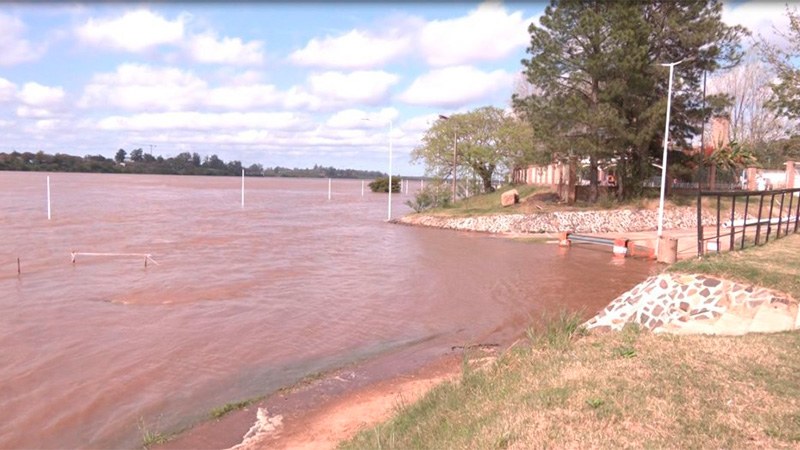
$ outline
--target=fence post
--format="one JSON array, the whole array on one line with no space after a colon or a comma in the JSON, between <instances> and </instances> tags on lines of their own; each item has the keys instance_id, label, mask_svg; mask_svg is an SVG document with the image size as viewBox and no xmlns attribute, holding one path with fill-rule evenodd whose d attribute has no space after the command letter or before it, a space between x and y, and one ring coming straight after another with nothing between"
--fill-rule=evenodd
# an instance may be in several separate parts
<instances>
[{"instance_id":1,"label":"fence post","mask_svg":"<svg viewBox=\"0 0 800 450\"><path fill-rule=\"evenodd\" d=\"M735 216L736 198L735 194L732 198L731 213L731 227L729 247L729 251L733 251L735 247Z\"/></svg>"},{"instance_id":2,"label":"fence post","mask_svg":"<svg viewBox=\"0 0 800 450\"><path fill-rule=\"evenodd\" d=\"M757 168L753 167L749 167L746 169L747 177L747 190L752 191L756 190L757 186L756 184Z\"/></svg>"},{"instance_id":3,"label":"fence post","mask_svg":"<svg viewBox=\"0 0 800 450\"><path fill-rule=\"evenodd\" d=\"M700 188L700 182L698 179L697 209L697 244L698 258L704 254L703 243L702 213L702 194Z\"/></svg>"},{"instance_id":4,"label":"fence post","mask_svg":"<svg viewBox=\"0 0 800 450\"><path fill-rule=\"evenodd\" d=\"M659 262L670 264L677 262L678 239L671 237L662 235L659 239L661 240L659 247L659 253L657 256L658 263Z\"/></svg>"},{"instance_id":5,"label":"fence post","mask_svg":"<svg viewBox=\"0 0 800 450\"><path fill-rule=\"evenodd\" d=\"M795 161L786 161L786 188L791 189L795 187L794 183L795 183Z\"/></svg>"}]
</instances>

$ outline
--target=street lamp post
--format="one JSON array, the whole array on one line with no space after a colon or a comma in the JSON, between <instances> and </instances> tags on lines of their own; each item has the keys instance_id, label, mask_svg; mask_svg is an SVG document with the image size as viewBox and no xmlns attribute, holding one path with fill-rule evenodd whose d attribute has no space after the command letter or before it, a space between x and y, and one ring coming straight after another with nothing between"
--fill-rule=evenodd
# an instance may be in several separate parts
<instances>
[{"instance_id":1,"label":"street lamp post","mask_svg":"<svg viewBox=\"0 0 800 450\"><path fill-rule=\"evenodd\" d=\"M665 132L663 144L662 171L658 220L658 227L656 245L656 256L658 259L661 238L663 229L663 213L665 197L665 193L667 169L667 159L668 141L670 117L672 87L674 67L689 59L685 59L672 63L661 64L661 66L670 68L668 91L668 99L666 115Z\"/></svg>"},{"instance_id":2,"label":"street lamp post","mask_svg":"<svg viewBox=\"0 0 800 450\"><path fill-rule=\"evenodd\" d=\"M387 221L391 221L392 203L392 170L392 138L393 124L391 119L388 118L386 119L389 123L390 128L389 135L389 168L388 201L388 206ZM370 118L363 118L362 120L370 121Z\"/></svg>"},{"instance_id":3,"label":"street lamp post","mask_svg":"<svg viewBox=\"0 0 800 450\"><path fill-rule=\"evenodd\" d=\"M455 204L457 200L457 144L457 133L458 129L457 124L454 128L453 158L453 181L452 185L453 195L453 204ZM439 115L439 118L443 120L451 120L448 116L443 115Z\"/></svg>"}]
</instances>

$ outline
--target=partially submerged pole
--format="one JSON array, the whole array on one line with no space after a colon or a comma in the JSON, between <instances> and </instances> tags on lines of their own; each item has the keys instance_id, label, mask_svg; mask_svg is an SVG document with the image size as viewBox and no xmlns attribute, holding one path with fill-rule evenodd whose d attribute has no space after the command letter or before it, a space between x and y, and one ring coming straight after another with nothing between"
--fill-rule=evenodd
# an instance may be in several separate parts
<instances>
[{"instance_id":1,"label":"partially submerged pole","mask_svg":"<svg viewBox=\"0 0 800 450\"><path fill-rule=\"evenodd\" d=\"M331 198L331 178L329 178L328 189L328 199L330 202Z\"/></svg>"},{"instance_id":2,"label":"partially submerged pole","mask_svg":"<svg viewBox=\"0 0 800 450\"><path fill-rule=\"evenodd\" d=\"M244 205L244 189L245 175L245 171L246 170L242 169L241 188L241 206L243 209ZM145 268L146 266L146 259L145 261Z\"/></svg>"},{"instance_id":3,"label":"partially submerged pole","mask_svg":"<svg viewBox=\"0 0 800 450\"><path fill-rule=\"evenodd\" d=\"M47 176L47 212L48 220L51 220L51 204L50 185L50 178L51 177Z\"/></svg>"},{"instance_id":4,"label":"partially submerged pole","mask_svg":"<svg viewBox=\"0 0 800 450\"><path fill-rule=\"evenodd\" d=\"M361 180L361 195L363 198L364 194L364 187L365 183L364 180Z\"/></svg>"},{"instance_id":5,"label":"partially submerged pole","mask_svg":"<svg viewBox=\"0 0 800 450\"><path fill-rule=\"evenodd\" d=\"M17 261L18 275L20 275L21 274L20 259L18 256Z\"/></svg>"}]
</instances>

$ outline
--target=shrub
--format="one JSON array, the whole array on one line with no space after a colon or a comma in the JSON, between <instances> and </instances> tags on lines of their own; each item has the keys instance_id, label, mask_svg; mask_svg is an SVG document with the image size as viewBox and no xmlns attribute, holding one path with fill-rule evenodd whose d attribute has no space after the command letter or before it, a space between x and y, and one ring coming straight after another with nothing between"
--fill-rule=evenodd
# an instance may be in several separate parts
<instances>
[{"instance_id":1,"label":"shrub","mask_svg":"<svg viewBox=\"0 0 800 450\"><path fill-rule=\"evenodd\" d=\"M434 185L430 185L425 187L422 191L416 193L413 200L406 201L406 205L412 208L415 212L419 213L432 208L444 208L449 206L451 200L449 191L440 189L439 186Z\"/></svg>"},{"instance_id":2,"label":"shrub","mask_svg":"<svg viewBox=\"0 0 800 450\"><path fill-rule=\"evenodd\" d=\"M389 177L380 177L369 183L369 186L372 192L382 192L389 193L388 189ZM400 193L400 178L398 177L392 176L392 193Z\"/></svg>"}]
</instances>

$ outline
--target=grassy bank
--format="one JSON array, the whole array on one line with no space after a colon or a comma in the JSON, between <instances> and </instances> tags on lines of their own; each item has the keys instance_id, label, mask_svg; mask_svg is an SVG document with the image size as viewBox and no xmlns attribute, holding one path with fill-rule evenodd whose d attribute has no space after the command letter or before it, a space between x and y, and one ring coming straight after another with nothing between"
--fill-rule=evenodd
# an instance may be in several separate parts
<instances>
[{"instance_id":1,"label":"grassy bank","mask_svg":"<svg viewBox=\"0 0 800 450\"><path fill-rule=\"evenodd\" d=\"M382 449L629 448L706 448L710 449L797 448L800 437L800 363L798 332L730 337L656 335L631 326L618 333L583 335L574 318L561 318L543 330L531 330L529 342L513 347L479 370L475 362L465 365L460 381L440 385L415 404L398 406L396 415L388 422L360 431L352 440L340 444L341 449L378 448ZM763 247L676 266L675 270L694 271L740 279L796 293L800 238L793 236Z\"/></svg>"},{"instance_id":2,"label":"grassy bank","mask_svg":"<svg viewBox=\"0 0 800 450\"><path fill-rule=\"evenodd\" d=\"M691 259L679 262L669 267L668 271L688 273L702 273L767 287L791 294L795 299L800 299L800 235L792 235L773 241L769 245L749 248L742 251L710 255L702 259Z\"/></svg>"},{"instance_id":3,"label":"grassy bank","mask_svg":"<svg viewBox=\"0 0 800 450\"><path fill-rule=\"evenodd\" d=\"M645 197L635 198L619 202L612 196L601 196L596 203L591 204L584 201L578 201L573 205L567 205L559 201L557 197L546 186L520 185L518 186L505 186L492 193L477 195L461 200L446 208L436 208L426 211L425 214L460 217L474 216L492 214L528 214L570 211L582 211L624 209L658 209L658 197ZM666 204L666 208L696 206L696 198L689 196L676 196L668 199ZM517 189L520 197L520 203L507 207L501 207L500 200L502 193L511 189ZM704 199L704 208L710 208L717 205L715 200Z\"/></svg>"}]
</instances>

